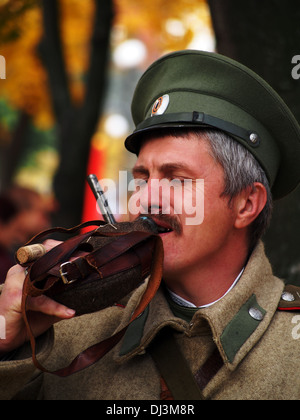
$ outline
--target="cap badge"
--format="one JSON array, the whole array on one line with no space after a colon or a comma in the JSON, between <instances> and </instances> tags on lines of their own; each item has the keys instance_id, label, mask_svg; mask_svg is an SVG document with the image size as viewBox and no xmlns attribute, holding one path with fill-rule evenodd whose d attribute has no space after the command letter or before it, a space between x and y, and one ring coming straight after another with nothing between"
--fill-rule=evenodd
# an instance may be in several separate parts
<instances>
[{"instance_id":1,"label":"cap badge","mask_svg":"<svg viewBox=\"0 0 300 420\"><path fill-rule=\"evenodd\" d=\"M162 115L164 114L168 107L170 100L170 98L168 94L166 94L157 99L154 104L152 110L151 116Z\"/></svg>"}]
</instances>

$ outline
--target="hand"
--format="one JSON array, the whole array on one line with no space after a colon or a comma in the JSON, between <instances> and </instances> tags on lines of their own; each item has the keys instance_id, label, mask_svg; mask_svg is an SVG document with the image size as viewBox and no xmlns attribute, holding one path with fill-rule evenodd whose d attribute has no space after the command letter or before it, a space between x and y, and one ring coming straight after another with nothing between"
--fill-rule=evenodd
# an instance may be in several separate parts
<instances>
[{"instance_id":1,"label":"hand","mask_svg":"<svg viewBox=\"0 0 300 420\"><path fill-rule=\"evenodd\" d=\"M21 266L14 266L8 273L0 299L0 316L4 317L5 321L6 335L6 339L0 339L0 356L14 350L24 344L28 339L26 328L23 319L21 311L22 294L23 284L26 276L25 271ZM31 311L30 316L30 323L33 333L36 337L47 331L52 325L61 320L74 317L75 311L56 302L45 296L41 296L36 298L28 298L28 309ZM49 251L60 243L56 241L49 240L44 243L45 248Z\"/></svg>"}]
</instances>

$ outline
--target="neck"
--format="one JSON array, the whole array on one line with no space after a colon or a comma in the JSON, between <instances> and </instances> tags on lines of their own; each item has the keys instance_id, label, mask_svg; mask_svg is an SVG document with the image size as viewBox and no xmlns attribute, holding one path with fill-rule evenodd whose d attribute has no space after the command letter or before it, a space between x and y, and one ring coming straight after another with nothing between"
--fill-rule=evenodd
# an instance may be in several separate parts
<instances>
[{"instance_id":1,"label":"neck","mask_svg":"<svg viewBox=\"0 0 300 420\"><path fill-rule=\"evenodd\" d=\"M216 254L212 255L204 261L199 261L196 266L185 268L182 273L179 271L169 276L165 274L164 280L168 288L174 293L198 307L206 305L216 301L226 294L238 276L245 265L248 255L248 249L246 245L242 247L241 244L239 246L229 247Z\"/></svg>"}]
</instances>

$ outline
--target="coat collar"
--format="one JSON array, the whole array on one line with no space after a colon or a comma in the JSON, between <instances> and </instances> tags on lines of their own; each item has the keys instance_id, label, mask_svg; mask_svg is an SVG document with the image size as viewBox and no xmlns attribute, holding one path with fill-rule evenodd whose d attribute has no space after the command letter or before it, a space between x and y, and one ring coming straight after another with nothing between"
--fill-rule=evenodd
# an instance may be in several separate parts
<instances>
[{"instance_id":1,"label":"coat collar","mask_svg":"<svg viewBox=\"0 0 300 420\"><path fill-rule=\"evenodd\" d=\"M148 346L161 329L170 327L191 337L205 333L208 326L225 364L230 370L234 370L243 359L259 340L267 329L277 309L285 284L280 280L273 276L271 266L264 252L264 245L260 242L252 254L240 280L233 290L217 303L208 308L199 309L195 314L190 324L174 315L169 307L162 288L158 292L145 312L129 326L124 338L116 349L116 361L122 363L139 354L143 354ZM144 288L136 291L125 312L132 311L134 307L133 303L139 300L138 296L142 295ZM128 314L123 316L128 320ZM126 324L125 318L122 323Z\"/></svg>"}]
</instances>

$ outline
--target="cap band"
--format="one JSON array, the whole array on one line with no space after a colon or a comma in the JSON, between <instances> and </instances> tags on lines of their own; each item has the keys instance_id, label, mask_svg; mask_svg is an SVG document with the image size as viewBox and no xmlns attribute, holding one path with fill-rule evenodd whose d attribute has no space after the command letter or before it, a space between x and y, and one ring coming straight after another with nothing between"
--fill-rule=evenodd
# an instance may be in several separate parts
<instances>
[{"instance_id":1,"label":"cap band","mask_svg":"<svg viewBox=\"0 0 300 420\"><path fill-rule=\"evenodd\" d=\"M260 143L260 137L257 132L249 131L232 123L228 122L216 117L200 112L195 111L191 113L186 112L178 113L166 114L149 118L143 121L136 127L136 131L143 130L144 128L148 128L162 124L169 123L179 123L200 125L209 126L219 129L233 136L236 136L244 140L252 147L258 147Z\"/></svg>"}]
</instances>

